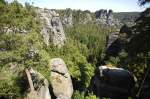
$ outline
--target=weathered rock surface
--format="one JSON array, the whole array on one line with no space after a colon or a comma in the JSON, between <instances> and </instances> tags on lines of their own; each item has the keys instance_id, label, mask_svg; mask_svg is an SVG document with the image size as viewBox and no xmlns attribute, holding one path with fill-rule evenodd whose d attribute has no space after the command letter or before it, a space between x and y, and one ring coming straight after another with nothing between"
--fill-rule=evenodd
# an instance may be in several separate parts
<instances>
[{"instance_id":1,"label":"weathered rock surface","mask_svg":"<svg viewBox=\"0 0 150 99\"><path fill-rule=\"evenodd\" d=\"M58 99L71 99L73 92L73 87L70 75L68 72L67 66L66 65L62 59L58 58L53 58L55 59L51 59L49 65L50 65L51 73L51 82L54 94L57 98Z\"/></svg>"},{"instance_id":2,"label":"weathered rock surface","mask_svg":"<svg viewBox=\"0 0 150 99\"><path fill-rule=\"evenodd\" d=\"M113 17L113 11L111 10L107 11L107 10L102 9L100 10L95 12L96 20L98 22L105 25L112 26L118 26L119 25L119 21Z\"/></svg>"},{"instance_id":3,"label":"weathered rock surface","mask_svg":"<svg viewBox=\"0 0 150 99\"><path fill-rule=\"evenodd\" d=\"M40 19L40 21L42 25L41 30L41 34L43 35L44 41L46 45L49 45L50 41L51 42L55 45L53 46L58 46L59 48L63 46L66 39L63 28L61 21L59 17L59 13L58 15L54 10L44 9L37 8L37 10L36 11Z\"/></svg>"},{"instance_id":4,"label":"weathered rock surface","mask_svg":"<svg viewBox=\"0 0 150 99\"><path fill-rule=\"evenodd\" d=\"M64 25L68 27L72 26L73 24L73 13L71 9L66 9L65 13L62 20L63 25Z\"/></svg>"},{"instance_id":5,"label":"weathered rock surface","mask_svg":"<svg viewBox=\"0 0 150 99\"><path fill-rule=\"evenodd\" d=\"M46 78L41 74L31 68L29 69L27 69L25 70L27 75L28 80L30 87L30 92L26 95L28 96L24 98L26 99L51 99L50 93L49 90L49 84L47 80L48 79L44 79Z\"/></svg>"}]
</instances>

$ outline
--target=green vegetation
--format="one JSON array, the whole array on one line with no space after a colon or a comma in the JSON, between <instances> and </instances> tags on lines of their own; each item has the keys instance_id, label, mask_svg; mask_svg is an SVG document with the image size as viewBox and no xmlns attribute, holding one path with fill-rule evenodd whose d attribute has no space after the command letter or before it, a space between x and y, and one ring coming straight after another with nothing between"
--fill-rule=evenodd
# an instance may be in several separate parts
<instances>
[{"instance_id":1,"label":"green vegetation","mask_svg":"<svg viewBox=\"0 0 150 99\"><path fill-rule=\"evenodd\" d=\"M22 77L23 71L26 67L32 67L38 71L43 75L50 81L50 74L48 70L48 63L51 58L59 57L63 59L67 65L72 78L78 83L76 87L76 91L74 92L73 99L96 99L96 96L91 93L85 93L90 82L92 75L93 77L95 67L103 64L104 63L110 63L115 66L119 66L129 70L138 78L137 88L139 86L145 72L149 68L150 54L150 41L149 28L150 24L149 20L149 8L142 13L139 18L136 22L137 24L133 27L134 33L131 35L132 39L128 43L128 36L122 39L126 42L125 47L116 57L109 56L109 59L104 62L105 53L106 37L110 32L114 31L114 28L107 27L97 24L93 22L85 24L82 24L79 22L85 18L84 12L81 15L81 11L73 11L73 17L74 23L72 27L65 27L65 31L67 40L64 46L60 49L56 48L51 43L48 47L44 44L43 39L40 33L40 23L37 18L34 7L27 3L23 6L15 0L14 2L10 3L5 2L4 0L0 0L0 95L10 99L13 98L18 99L24 96L26 91L24 86L19 85L25 82ZM133 16L139 13L122 13L120 14L116 14L116 17L119 17L126 22ZM64 11L57 11L62 15L64 14ZM19 33L19 31L23 31L27 31L24 33ZM11 29L8 33L5 31ZM94 16L92 13L92 19ZM32 52L33 56L30 55ZM120 39L122 37L120 34ZM145 2L141 3L144 4Z\"/></svg>"},{"instance_id":2,"label":"green vegetation","mask_svg":"<svg viewBox=\"0 0 150 99\"><path fill-rule=\"evenodd\" d=\"M132 26L135 24L133 24L135 20L139 17L140 12L117 12L119 13L114 13L114 17L120 20L121 22L122 23L127 24Z\"/></svg>"},{"instance_id":3,"label":"green vegetation","mask_svg":"<svg viewBox=\"0 0 150 99\"><path fill-rule=\"evenodd\" d=\"M80 90L85 90L89 86L90 80L94 72L94 65L90 64L87 60L87 54L89 50L86 45L87 44L82 43L78 40L72 39L71 36L66 37L68 38L64 47L60 49L58 49L51 44L50 46L46 46L43 41L43 39L39 31L40 31L40 23L35 19L36 15L35 11L34 13L34 8L28 4L27 3L24 7L16 1L13 2L9 4L6 2L2 2L0 7L4 9L0 10L1 15L0 16L0 32L1 30L0 39L0 66L1 70L0 75L6 74L4 72L8 72L8 75L4 75L3 77L0 77L1 82L0 83L0 87L2 92L0 92L2 96L4 96L8 98L13 97L18 98L24 96L21 94L25 92L24 88L17 83L18 79L18 73L23 72L24 68L32 66L33 68L37 70L42 74L50 81L49 77L50 75L48 69L48 61L52 58L59 57L63 59L67 65L70 73L73 78L77 80L76 81L80 83L80 84L81 85L76 87ZM14 30L7 33L4 29L4 27L8 27ZM13 69L17 72L14 72L13 76L10 70L10 69L13 65L17 66ZM22 30L26 30L28 32L26 33L20 33L18 32ZM20 29L16 31L15 32L15 28ZM29 55L33 52L33 56ZM69 36L69 30L67 33L68 33ZM86 30L88 27L84 29ZM16 93L11 93L14 92Z\"/></svg>"},{"instance_id":4,"label":"green vegetation","mask_svg":"<svg viewBox=\"0 0 150 99\"><path fill-rule=\"evenodd\" d=\"M105 28L100 25L92 23L88 23L90 24L77 24L72 27L66 29L66 33L68 37L69 37L78 43L80 43L87 48L81 47L80 48L81 53L83 53L87 58L88 62L89 62L96 65L96 64L100 64L104 55L105 48L106 42L106 38L107 34L112 30L107 28Z\"/></svg>"}]
</instances>

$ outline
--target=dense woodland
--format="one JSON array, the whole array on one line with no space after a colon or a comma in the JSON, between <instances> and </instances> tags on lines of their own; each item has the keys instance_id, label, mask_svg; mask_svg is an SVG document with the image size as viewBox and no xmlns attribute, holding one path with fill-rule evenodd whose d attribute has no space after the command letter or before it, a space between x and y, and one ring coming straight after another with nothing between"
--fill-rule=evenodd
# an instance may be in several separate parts
<instances>
[{"instance_id":1,"label":"dense woodland","mask_svg":"<svg viewBox=\"0 0 150 99\"><path fill-rule=\"evenodd\" d=\"M63 59L67 65L70 73L73 80L76 84L74 93L72 99L97 99L93 93L88 93L88 87L90 83L91 78L94 74L94 71L97 66L110 64L117 67L121 67L128 70L133 73L137 80L135 87L133 90L133 97L129 97L129 99L134 99L137 95L139 98L142 94L137 94L139 89L141 88L141 84L144 79L146 83L150 83L150 65L149 67L150 61L150 20L150 8L147 8L144 12L140 13L126 13L126 15L138 14L135 22L136 24L130 28L132 32L130 35L124 35L124 33L120 33L120 40L124 42L124 46L122 50L115 55L110 55L110 56L106 54L106 39L109 33L114 32L116 28L111 27L105 27L94 22L89 23L85 24L78 24L77 18L74 18L76 23L71 27L64 27L65 32L67 40L64 46L60 49L59 49L51 44L47 47L44 43L42 37L40 33L40 23L36 18L35 8L27 2L24 6L16 1L9 3L4 0L0 0L0 96L4 96L8 99L20 99L27 93L26 86L21 85L26 85L24 80L22 71L26 68L31 66L38 71L47 78L50 83L50 75L48 69L47 71L48 60L55 57L59 57ZM123 13L121 16L119 12L119 14L115 14L116 17L121 17L120 19L125 21L130 19L130 17L126 17ZM36 48L36 53L34 53L36 57L28 56L32 48ZM17 64L16 70L9 70L11 64ZM149 2L149 0L139 0L141 6ZM8 28L13 30L10 34L5 32ZM22 30L28 31L26 34L18 32ZM129 37L132 40L128 41ZM144 78L146 74L146 79ZM74 14L78 14L77 12Z\"/></svg>"}]
</instances>

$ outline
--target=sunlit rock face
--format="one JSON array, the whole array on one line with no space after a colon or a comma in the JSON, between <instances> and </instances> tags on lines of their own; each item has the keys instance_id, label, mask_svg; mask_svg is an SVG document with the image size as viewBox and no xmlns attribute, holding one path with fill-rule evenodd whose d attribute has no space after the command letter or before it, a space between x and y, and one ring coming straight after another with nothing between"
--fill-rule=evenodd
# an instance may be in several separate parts
<instances>
[{"instance_id":1,"label":"sunlit rock face","mask_svg":"<svg viewBox=\"0 0 150 99\"><path fill-rule=\"evenodd\" d=\"M102 9L100 10L95 12L96 20L98 22L102 24L110 26L114 26L119 25L119 21L113 17L113 11L111 10L107 11L107 10Z\"/></svg>"},{"instance_id":2,"label":"sunlit rock face","mask_svg":"<svg viewBox=\"0 0 150 99\"><path fill-rule=\"evenodd\" d=\"M58 99L71 99L73 92L73 87L71 78L66 65L62 59L58 58L54 58L50 60L49 64L51 72L51 76L50 77L53 90L54 94L57 98Z\"/></svg>"},{"instance_id":3,"label":"sunlit rock face","mask_svg":"<svg viewBox=\"0 0 150 99\"><path fill-rule=\"evenodd\" d=\"M62 20L63 25L67 26L68 27L72 26L73 24L73 13L71 9L66 9L65 12L64 16L61 17L63 17Z\"/></svg>"},{"instance_id":4,"label":"sunlit rock face","mask_svg":"<svg viewBox=\"0 0 150 99\"><path fill-rule=\"evenodd\" d=\"M52 41L53 45L59 47L59 48L63 46L66 39L62 24L58 14L53 10L45 9L37 8L36 12L37 12L39 18L41 23L41 33L43 37L45 44L48 46Z\"/></svg>"}]
</instances>

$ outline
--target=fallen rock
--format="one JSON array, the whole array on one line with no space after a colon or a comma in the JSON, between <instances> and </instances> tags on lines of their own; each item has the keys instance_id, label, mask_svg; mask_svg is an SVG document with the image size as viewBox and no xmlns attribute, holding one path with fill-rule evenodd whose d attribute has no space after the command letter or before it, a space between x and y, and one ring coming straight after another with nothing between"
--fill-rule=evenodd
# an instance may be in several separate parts
<instances>
[{"instance_id":1,"label":"fallen rock","mask_svg":"<svg viewBox=\"0 0 150 99\"><path fill-rule=\"evenodd\" d=\"M58 99L71 99L73 92L73 87L71 78L69 73L68 72L67 66L66 65L62 59L58 58L53 58L55 59L51 59L49 65L50 65L51 75L51 82L54 94L57 98Z\"/></svg>"}]
</instances>

